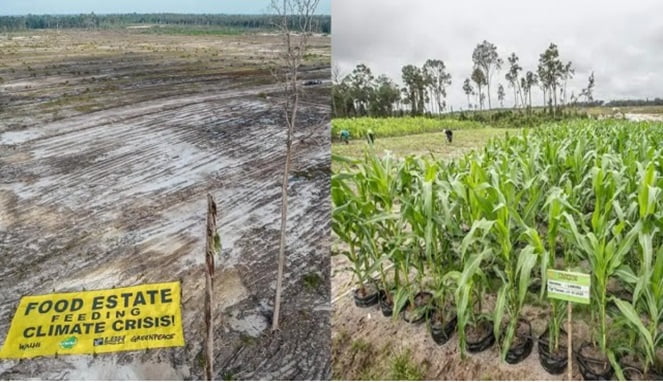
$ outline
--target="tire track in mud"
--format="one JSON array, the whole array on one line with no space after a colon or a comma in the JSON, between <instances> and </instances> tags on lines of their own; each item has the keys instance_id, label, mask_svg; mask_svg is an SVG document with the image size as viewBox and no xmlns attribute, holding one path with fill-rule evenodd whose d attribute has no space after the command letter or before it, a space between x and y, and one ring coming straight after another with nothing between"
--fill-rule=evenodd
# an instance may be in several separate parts
<instances>
[{"instance_id":1,"label":"tire track in mud","mask_svg":"<svg viewBox=\"0 0 663 382\"><path fill-rule=\"evenodd\" d=\"M204 325L202 320L204 228L207 192L213 193L219 207L219 228L223 249L216 262L215 291L219 304L215 313L217 379L231 374L243 378L325 379L329 377L330 331L329 314L329 124L328 96L313 95L320 103L302 107L291 176L288 239L282 330L274 335L269 331L276 275L281 177L283 169L285 132L281 109L257 95L275 93L278 85L264 85L234 90L149 100L16 130L5 129L0 135L0 288L5 292L0 300L0 337L2 341L21 295L111 287L170 280L182 280L186 347L96 356L74 356L63 359L42 358L26 362L0 361L0 378L42 378L103 377L116 363L133 377L200 378L203 370L199 361Z\"/></svg>"}]
</instances>

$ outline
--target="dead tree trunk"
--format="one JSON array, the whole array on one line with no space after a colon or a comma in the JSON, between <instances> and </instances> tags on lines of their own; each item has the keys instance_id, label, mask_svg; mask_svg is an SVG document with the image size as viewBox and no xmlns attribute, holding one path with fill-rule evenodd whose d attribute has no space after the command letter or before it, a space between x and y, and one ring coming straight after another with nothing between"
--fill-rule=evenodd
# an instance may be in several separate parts
<instances>
[{"instance_id":1,"label":"dead tree trunk","mask_svg":"<svg viewBox=\"0 0 663 382\"><path fill-rule=\"evenodd\" d=\"M280 240L279 247L278 268L277 277L276 294L272 330L277 330L279 321L281 299L283 275L285 260L286 234L287 225L288 195L287 196L288 186L288 180L290 169L292 149L292 139L297 108L298 101L298 97L296 94L291 118L286 111L286 117L288 125L286 143L286 160L282 182L281 199L282 197L281 211Z\"/></svg>"},{"instance_id":2,"label":"dead tree trunk","mask_svg":"<svg viewBox=\"0 0 663 382\"><path fill-rule=\"evenodd\" d=\"M277 277L276 292L272 325L272 331L279 330L279 323L285 261L288 200L288 182L292 153L292 143L296 122L299 99L298 74L307 46L308 37L311 32L312 19L319 0L283 0L280 6L277 0L272 0L272 7L281 18L280 31L284 38L285 52L284 58L285 74L283 81L284 112L287 126L286 149L286 158L282 183L281 195L282 199L281 208L281 219ZM289 26L288 17L289 11L294 11L297 22L298 39L293 42L292 33Z\"/></svg>"},{"instance_id":3,"label":"dead tree trunk","mask_svg":"<svg viewBox=\"0 0 663 382\"><path fill-rule=\"evenodd\" d=\"M205 275L206 284L205 295L204 318L206 326L206 333L204 349L205 353L205 375L207 380L213 380L214 373L213 370L214 352L213 343L213 316L212 311L213 303L213 286L214 264L214 256L217 242L216 229L216 217L217 213L216 204L212 195L208 194L207 197L208 202L206 230L206 241L205 258L206 262Z\"/></svg>"},{"instance_id":4,"label":"dead tree trunk","mask_svg":"<svg viewBox=\"0 0 663 382\"><path fill-rule=\"evenodd\" d=\"M281 199L282 197L281 210L281 216L280 235L278 265L276 292L272 330L278 330L279 323L283 276L285 261L286 233L287 229L288 191L288 181L290 169L292 152L292 143L298 107L299 95L297 84L298 65L297 58L292 56L292 50L289 32L286 36L286 43L288 51L288 56L293 64L290 68L289 73L289 79L290 85L286 85L286 102L284 112L287 126L286 149L286 157L282 182ZM288 100L292 97L292 103Z\"/></svg>"}]
</instances>

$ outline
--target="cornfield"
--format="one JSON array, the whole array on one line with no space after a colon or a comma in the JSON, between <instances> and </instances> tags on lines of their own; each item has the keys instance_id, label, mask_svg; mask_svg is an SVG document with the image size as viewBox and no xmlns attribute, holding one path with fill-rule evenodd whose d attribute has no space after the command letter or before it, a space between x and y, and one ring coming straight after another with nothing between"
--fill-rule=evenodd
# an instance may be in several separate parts
<instances>
[{"instance_id":1,"label":"cornfield","mask_svg":"<svg viewBox=\"0 0 663 382\"><path fill-rule=\"evenodd\" d=\"M454 324L461 351L472 350L476 330L489 327L491 340L498 343L502 359L513 364L529 354L533 333L521 313L525 304L547 307L549 326L539 337L539 354L544 346L552 354L566 354L563 333L567 303L546 298L546 269L572 270L591 274L590 314L577 319L586 321L592 332L590 342L574 350L579 358L588 347L594 349L594 370L579 360L581 368L605 376L615 373L622 379L630 367L650 376L663 371L663 246L662 155L663 124L614 121L579 121L547 125L490 141L486 147L449 162L413 156L402 159L375 153L369 145L363 159L336 158L344 167L332 177L333 231L343 243L341 252L351 261L357 281L356 298L365 298L376 290L384 314L416 322L427 318L429 330L439 332L440 324ZM627 353L637 359L636 366L622 362Z\"/></svg>"}]
</instances>

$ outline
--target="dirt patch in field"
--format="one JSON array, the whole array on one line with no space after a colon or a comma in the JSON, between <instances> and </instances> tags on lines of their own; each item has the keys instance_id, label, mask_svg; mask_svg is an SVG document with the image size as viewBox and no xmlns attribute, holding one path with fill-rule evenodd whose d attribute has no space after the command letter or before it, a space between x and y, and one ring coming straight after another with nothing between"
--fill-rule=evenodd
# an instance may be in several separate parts
<instances>
[{"instance_id":1,"label":"dirt patch in field","mask_svg":"<svg viewBox=\"0 0 663 382\"><path fill-rule=\"evenodd\" d=\"M657 114L653 114L633 113L627 113L623 115L625 119L633 121L663 121L663 115Z\"/></svg>"}]
</instances>

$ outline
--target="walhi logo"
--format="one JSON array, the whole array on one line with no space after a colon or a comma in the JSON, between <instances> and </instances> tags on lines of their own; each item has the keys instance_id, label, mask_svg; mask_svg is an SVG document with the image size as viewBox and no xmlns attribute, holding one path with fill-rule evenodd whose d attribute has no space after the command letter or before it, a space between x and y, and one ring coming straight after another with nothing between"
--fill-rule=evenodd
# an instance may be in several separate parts
<instances>
[{"instance_id":1,"label":"walhi logo","mask_svg":"<svg viewBox=\"0 0 663 382\"><path fill-rule=\"evenodd\" d=\"M76 344L77 342L77 338L73 336L71 337L69 337L60 342L60 347L64 349L69 349L73 348Z\"/></svg>"}]
</instances>

